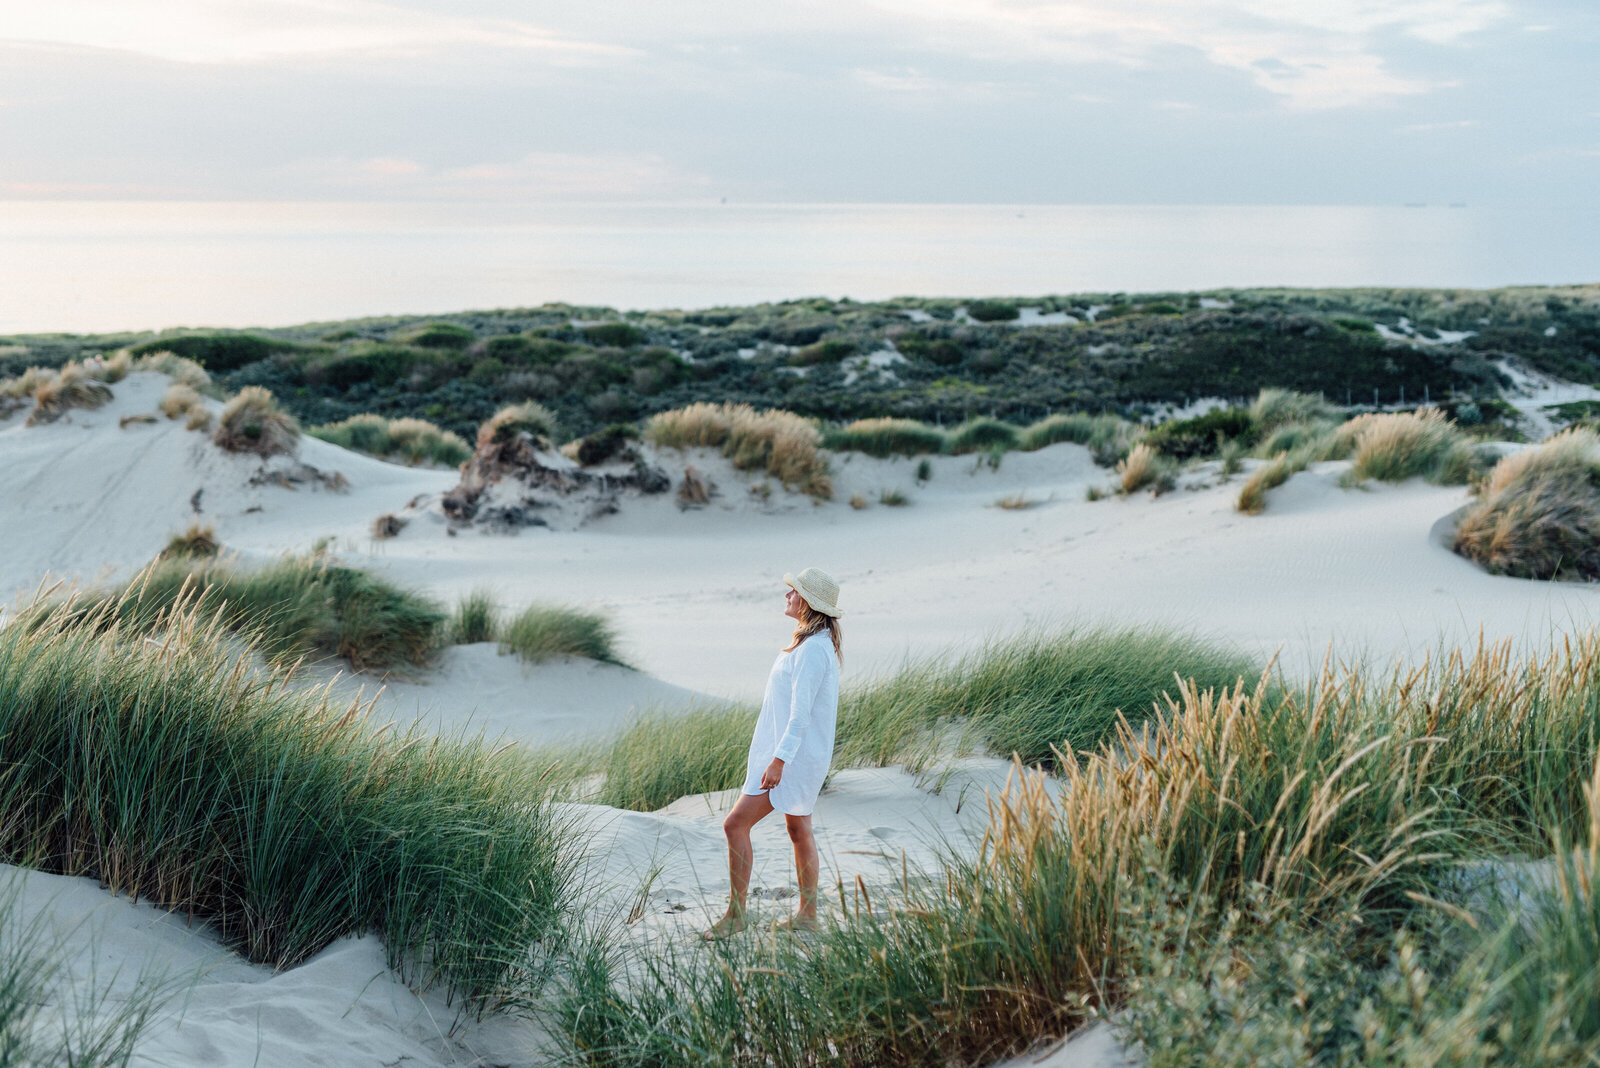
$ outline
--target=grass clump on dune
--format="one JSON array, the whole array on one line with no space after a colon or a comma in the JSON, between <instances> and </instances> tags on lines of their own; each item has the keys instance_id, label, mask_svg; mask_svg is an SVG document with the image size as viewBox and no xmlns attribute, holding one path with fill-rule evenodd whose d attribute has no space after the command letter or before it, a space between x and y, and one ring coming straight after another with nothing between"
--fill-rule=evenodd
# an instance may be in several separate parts
<instances>
[{"instance_id":1,"label":"grass clump on dune","mask_svg":"<svg viewBox=\"0 0 1600 1068\"><path fill-rule=\"evenodd\" d=\"M189 416L196 410L205 411L205 406L202 396L194 387L176 382L167 389L159 403L159 409L170 421Z\"/></svg>"},{"instance_id":2,"label":"grass clump on dune","mask_svg":"<svg viewBox=\"0 0 1600 1068\"><path fill-rule=\"evenodd\" d=\"M480 426L477 437L477 445L480 449L510 441L522 432L547 445L556 440L558 429L555 417L549 410L533 401L504 407Z\"/></svg>"},{"instance_id":3,"label":"grass clump on dune","mask_svg":"<svg viewBox=\"0 0 1600 1068\"><path fill-rule=\"evenodd\" d=\"M471 456L472 450L462 438L425 420L414 418L387 419L374 414L359 414L336 423L311 428L306 432L311 436L336 445L386 459L400 459L409 464L431 463L446 466L458 466Z\"/></svg>"},{"instance_id":4,"label":"grass clump on dune","mask_svg":"<svg viewBox=\"0 0 1600 1068\"><path fill-rule=\"evenodd\" d=\"M1008 451L1017 448L1020 440L1017 428L1000 420L988 417L975 417L964 422L949 433L949 451L957 455L994 450Z\"/></svg>"},{"instance_id":5,"label":"grass clump on dune","mask_svg":"<svg viewBox=\"0 0 1600 1068\"><path fill-rule=\"evenodd\" d=\"M467 644L497 640L500 633L499 609L492 593L485 589L477 589L459 599L449 624L449 639L452 644Z\"/></svg>"},{"instance_id":6,"label":"grass clump on dune","mask_svg":"<svg viewBox=\"0 0 1600 1068\"><path fill-rule=\"evenodd\" d=\"M1351 473L1354 477L1396 482L1419 476L1440 484L1466 484L1473 473L1476 461L1471 441L1438 409L1421 409L1410 413L1371 413L1360 416L1341 426L1335 434L1335 451L1342 451L1347 443L1352 459Z\"/></svg>"},{"instance_id":7,"label":"grass clump on dune","mask_svg":"<svg viewBox=\"0 0 1600 1068\"><path fill-rule=\"evenodd\" d=\"M1137 432L1137 425L1112 414L1064 413L1049 416L1023 429L1019 434L1018 447L1027 451L1034 451L1052 444L1069 442L1089 446L1097 464L1109 467L1128 453Z\"/></svg>"},{"instance_id":8,"label":"grass clump on dune","mask_svg":"<svg viewBox=\"0 0 1600 1068\"><path fill-rule=\"evenodd\" d=\"M192 523L183 533L172 535L159 558L212 558L218 555L220 548L214 526L210 524Z\"/></svg>"},{"instance_id":9,"label":"grass clump on dune","mask_svg":"<svg viewBox=\"0 0 1600 1068\"><path fill-rule=\"evenodd\" d=\"M1116 469L1119 482L1119 493L1130 494L1148 488L1159 494L1171 489L1175 480L1172 462L1161 455L1156 448L1142 441L1133 447L1125 458L1118 462Z\"/></svg>"},{"instance_id":10,"label":"grass clump on dune","mask_svg":"<svg viewBox=\"0 0 1600 1068\"><path fill-rule=\"evenodd\" d=\"M53 373L39 378L33 386L31 393L35 405L27 420L29 426L55 421L72 409L96 409L110 401L113 395L107 386L77 362L69 362Z\"/></svg>"},{"instance_id":11,"label":"grass clump on dune","mask_svg":"<svg viewBox=\"0 0 1600 1068\"><path fill-rule=\"evenodd\" d=\"M75 600L76 611L85 617L114 620L123 627L146 632L160 624L175 606L187 605L258 642L262 654L275 663L287 664L319 651L347 658L356 670L388 667L400 663L427 664L439 646L446 618L444 611L428 599L396 587L364 571L345 567L319 555L288 557L259 568L244 569L230 562L187 554L161 559L120 589L97 597L81 596Z\"/></svg>"},{"instance_id":12,"label":"grass clump on dune","mask_svg":"<svg viewBox=\"0 0 1600 1068\"><path fill-rule=\"evenodd\" d=\"M640 811L655 811L682 797L734 788L743 781L750 737L756 718L754 710L733 707L697 709L678 713L646 714L634 720L618 737L597 748L593 756L581 762L604 775L604 782L595 801L612 807Z\"/></svg>"},{"instance_id":13,"label":"grass clump on dune","mask_svg":"<svg viewBox=\"0 0 1600 1068\"><path fill-rule=\"evenodd\" d=\"M187 386L202 393L212 390L212 380L209 374L198 362L168 351L158 351L139 356L133 365L133 370L162 373L173 379L174 383Z\"/></svg>"},{"instance_id":14,"label":"grass clump on dune","mask_svg":"<svg viewBox=\"0 0 1600 1068\"><path fill-rule=\"evenodd\" d=\"M555 605L534 604L500 625L499 639L504 649L530 661L537 662L564 655L584 657L604 663L627 666L618 654L615 631L609 619L602 614Z\"/></svg>"},{"instance_id":15,"label":"grass clump on dune","mask_svg":"<svg viewBox=\"0 0 1600 1068\"><path fill-rule=\"evenodd\" d=\"M1281 426L1294 423L1310 424L1323 423L1337 423L1342 416L1339 410L1317 395L1276 388L1266 388L1261 390L1248 411L1258 434L1265 435Z\"/></svg>"},{"instance_id":16,"label":"grass clump on dune","mask_svg":"<svg viewBox=\"0 0 1600 1068\"><path fill-rule=\"evenodd\" d=\"M943 869L875 889L837 887L840 907L810 944L756 936L700 949L671 947L629 963L601 940L585 949L558 1002L559 1034L576 1060L595 1065L978 1065L1016 1054L1109 1011L1124 1013L1154 1064L1214 1063L1208 1052L1251 1064L1239 1051L1295 1053L1295 1064L1452 1063L1450 1052L1493 1037L1511 1057L1565 1050L1581 1059L1600 1047L1600 1016L1553 1013L1537 994L1559 978L1558 967L1539 963L1518 999L1515 984L1479 980L1518 971L1487 923L1482 938L1455 887L1460 858L1515 850L1546 851L1553 840L1595 840L1600 814L1586 803L1593 763L1600 641L1591 634L1547 658L1516 663L1507 644L1370 677L1361 667L1328 671L1300 687L1262 678L1218 691L1187 684L1144 726L1118 724L1097 750L1060 764L1060 789L1018 767L1008 790L990 800L990 819L976 856L950 855ZM1579 934L1553 946L1554 926L1542 926L1543 960L1578 968L1557 986L1570 1010L1595 1004L1593 950ZM1574 877L1571 912L1581 913L1579 932L1595 931L1593 885Z\"/></svg>"},{"instance_id":17,"label":"grass clump on dune","mask_svg":"<svg viewBox=\"0 0 1600 1068\"><path fill-rule=\"evenodd\" d=\"M832 498L833 486L828 474L826 458L820 453L821 435L812 421L780 409L758 411L745 404L716 404L703 402L651 416L643 428L644 439L657 446L678 448L703 447L718 448L740 470L764 471L788 486L823 500Z\"/></svg>"},{"instance_id":18,"label":"grass clump on dune","mask_svg":"<svg viewBox=\"0 0 1600 1068\"><path fill-rule=\"evenodd\" d=\"M0 857L48 871L97 879L111 889L205 921L249 959L281 968L305 961L339 937L376 930L384 938L391 962L414 988L441 983L476 1009L526 1003L540 979L539 950L559 943L569 872L563 837L533 771L517 753L419 734L373 731L358 707L333 707L317 695L287 690L231 653L226 635L193 609L153 620L149 640L118 626L114 605L91 620L61 608L31 612L31 625L0 629L0 802L9 816L0 829Z\"/></svg>"},{"instance_id":19,"label":"grass clump on dune","mask_svg":"<svg viewBox=\"0 0 1600 1068\"><path fill-rule=\"evenodd\" d=\"M1459 521L1454 542L1455 551L1485 567L1491 573L1538 579L1600 580L1600 437L1592 430L1576 428L1559 433L1540 446L1504 456L1491 471L1476 502Z\"/></svg>"},{"instance_id":20,"label":"grass clump on dune","mask_svg":"<svg viewBox=\"0 0 1600 1068\"><path fill-rule=\"evenodd\" d=\"M279 407L270 391L260 386L247 386L225 404L219 417L217 428L212 437L213 442L226 451L255 453L263 457L292 453L297 446L300 430L296 421Z\"/></svg>"},{"instance_id":21,"label":"grass clump on dune","mask_svg":"<svg viewBox=\"0 0 1600 1068\"><path fill-rule=\"evenodd\" d=\"M882 458L897 456L913 456L942 453L948 450L948 436L940 429L911 419L895 418L872 418L857 420L843 427L826 431L823 440L824 447L836 451L855 451Z\"/></svg>"},{"instance_id":22,"label":"grass clump on dune","mask_svg":"<svg viewBox=\"0 0 1600 1068\"><path fill-rule=\"evenodd\" d=\"M1269 461L1257 467L1251 474L1241 489L1236 502L1237 511L1252 515L1259 514L1266 508L1266 492L1283 484L1293 474L1304 468L1304 463L1297 465L1288 452L1280 452Z\"/></svg>"}]
</instances>

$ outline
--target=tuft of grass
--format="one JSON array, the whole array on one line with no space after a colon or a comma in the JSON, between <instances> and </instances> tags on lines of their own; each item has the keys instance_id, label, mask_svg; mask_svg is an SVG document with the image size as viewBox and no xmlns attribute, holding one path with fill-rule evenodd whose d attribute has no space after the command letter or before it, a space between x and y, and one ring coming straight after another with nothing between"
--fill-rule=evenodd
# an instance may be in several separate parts
<instances>
[{"instance_id":1,"label":"tuft of grass","mask_svg":"<svg viewBox=\"0 0 1600 1068\"><path fill-rule=\"evenodd\" d=\"M220 549L220 543L217 539L214 526L210 524L192 523L185 531L170 538L167 545L160 555L163 558L182 558L199 559L216 557Z\"/></svg>"},{"instance_id":2,"label":"tuft of grass","mask_svg":"<svg viewBox=\"0 0 1600 1068\"><path fill-rule=\"evenodd\" d=\"M80 362L68 362L52 376L40 379L32 390L34 407L27 420L27 425L36 425L55 421L71 409L96 409L109 402L112 396L110 389L87 371Z\"/></svg>"},{"instance_id":3,"label":"tuft of grass","mask_svg":"<svg viewBox=\"0 0 1600 1068\"><path fill-rule=\"evenodd\" d=\"M133 362L131 354L127 349L121 349L101 360L98 369L94 372L96 377L109 384L113 384L122 381L133 370Z\"/></svg>"},{"instance_id":4,"label":"tuft of grass","mask_svg":"<svg viewBox=\"0 0 1600 1068\"><path fill-rule=\"evenodd\" d=\"M879 492L879 504L891 507L901 507L909 505L910 501L907 495L899 489L886 489Z\"/></svg>"},{"instance_id":5,"label":"tuft of grass","mask_svg":"<svg viewBox=\"0 0 1600 1068\"><path fill-rule=\"evenodd\" d=\"M386 513L377 517L373 522L371 530L371 535L374 540L386 540L397 536L407 524L408 520L390 513Z\"/></svg>"},{"instance_id":6,"label":"tuft of grass","mask_svg":"<svg viewBox=\"0 0 1600 1068\"><path fill-rule=\"evenodd\" d=\"M910 419L896 418L871 418L857 420L843 427L826 431L823 437L823 447L836 451L855 451L878 457L911 456L943 453L949 449L948 436L939 428Z\"/></svg>"},{"instance_id":7,"label":"tuft of grass","mask_svg":"<svg viewBox=\"0 0 1600 1068\"><path fill-rule=\"evenodd\" d=\"M759 412L744 404L715 404L703 402L652 416L643 429L644 439L658 446L678 448L703 447L719 448L738 470L763 471L784 484L820 500L830 499L834 493L825 458L819 451L821 436L813 422L778 408Z\"/></svg>"},{"instance_id":8,"label":"tuft of grass","mask_svg":"<svg viewBox=\"0 0 1600 1068\"><path fill-rule=\"evenodd\" d=\"M206 411L202 396L194 387L175 381L164 394L158 408L168 419L173 420L188 416L196 410Z\"/></svg>"},{"instance_id":9,"label":"tuft of grass","mask_svg":"<svg viewBox=\"0 0 1600 1068\"><path fill-rule=\"evenodd\" d=\"M557 605L533 604L502 625L499 637L503 650L512 652L528 661L541 662L555 656L576 656L620 666L627 666L618 654L615 630L608 618L602 614Z\"/></svg>"},{"instance_id":10,"label":"tuft of grass","mask_svg":"<svg viewBox=\"0 0 1600 1068\"><path fill-rule=\"evenodd\" d=\"M1341 442L1348 442L1353 452L1351 473L1357 479L1372 478L1395 483L1420 476L1441 484L1464 484L1469 480L1476 464L1471 441L1438 409L1423 409L1413 413L1371 413L1360 416L1340 427L1335 437Z\"/></svg>"},{"instance_id":11,"label":"tuft of grass","mask_svg":"<svg viewBox=\"0 0 1600 1068\"><path fill-rule=\"evenodd\" d=\"M1291 423L1337 422L1340 417L1339 410L1319 396L1282 389L1267 388L1262 389L1248 411L1258 434L1266 435L1280 426Z\"/></svg>"},{"instance_id":12,"label":"tuft of grass","mask_svg":"<svg viewBox=\"0 0 1600 1068\"><path fill-rule=\"evenodd\" d=\"M474 1010L528 1005L544 974L541 959L560 944L573 861L535 769L519 753L422 733L373 731L359 706L333 706L320 694L291 690L238 658L228 633L192 602L151 621L149 641L118 625L118 604L106 604L94 615L36 605L24 614L28 624L0 628L0 733L6 770L0 798L8 817L0 828L0 857L61 874L98 879L110 889L199 919L250 960L282 968L303 962L342 936L378 931L392 963L417 989L440 984Z\"/></svg>"},{"instance_id":13,"label":"tuft of grass","mask_svg":"<svg viewBox=\"0 0 1600 1068\"><path fill-rule=\"evenodd\" d=\"M425 420L414 418L387 419L374 414L358 414L336 423L310 428L308 435L339 446L387 459L399 459L409 464L431 463L446 466L457 466L469 459L473 451L462 438Z\"/></svg>"},{"instance_id":14,"label":"tuft of grass","mask_svg":"<svg viewBox=\"0 0 1600 1068\"><path fill-rule=\"evenodd\" d=\"M1246 481L1236 501L1236 510L1249 515L1259 514L1265 509L1267 491L1283 484L1293 474L1302 468L1297 468L1288 453L1281 453L1267 462L1257 467Z\"/></svg>"},{"instance_id":15,"label":"tuft of grass","mask_svg":"<svg viewBox=\"0 0 1600 1068\"><path fill-rule=\"evenodd\" d=\"M292 453L297 447L300 431L296 421L279 407L270 391L260 386L246 386L224 406L218 420L218 425L212 437L213 442L226 451L255 453L263 457Z\"/></svg>"},{"instance_id":16,"label":"tuft of grass","mask_svg":"<svg viewBox=\"0 0 1600 1068\"><path fill-rule=\"evenodd\" d=\"M930 480L933 472L931 462L925 458L919 461L915 473L915 477L918 482L926 482Z\"/></svg>"},{"instance_id":17,"label":"tuft of grass","mask_svg":"<svg viewBox=\"0 0 1600 1068\"><path fill-rule=\"evenodd\" d=\"M555 441L558 435L558 426L554 415L546 408L532 401L504 407L480 426L477 437L477 447L481 449L511 440L521 433L526 433L546 447Z\"/></svg>"},{"instance_id":18,"label":"tuft of grass","mask_svg":"<svg viewBox=\"0 0 1600 1068\"><path fill-rule=\"evenodd\" d=\"M1219 408L1190 419L1167 421L1147 432L1142 440L1171 459L1183 460L1214 455L1230 442L1238 442L1247 445L1255 440L1257 431L1254 418L1248 410L1236 408Z\"/></svg>"},{"instance_id":19,"label":"tuft of grass","mask_svg":"<svg viewBox=\"0 0 1600 1068\"><path fill-rule=\"evenodd\" d=\"M1017 448L1020 440L1018 429L1000 420L988 417L978 417L967 420L949 434L949 451L957 455L994 450L1007 451Z\"/></svg>"},{"instance_id":20,"label":"tuft of grass","mask_svg":"<svg viewBox=\"0 0 1600 1068\"><path fill-rule=\"evenodd\" d=\"M1478 500L1458 522L1454 550L1493 573L1545 580L1552 579L1600 580L1600 435L1586 428L1571 428L1551 437L1544 444L1503 457L1490 472Z\"/></svg>"},{"instance_id":21,"label":"tuft of grass","mask_svg":"<svg viewBox=\"0 0 1600 1068\"><path fill-rule=\"evenodd\" d=\"M717 707L673 713L658 712L643 714L591 756L592 766L605 775L596 802L613 807L638 811L655 811L682 797L734 788L743 781L748 748L756 717L754 710L734 707Z\"/></svg>"},{"instance_id":22,"label":"tuft of grass","mask_svg":"<svg viewBox=\"0 0 1600 1068\"><path fill-rule=\"evenodd\" d=\"M166 374L177 384L185 385L203 394L212 389L212 381L208 372L197 361L166 351L158 351L139 356L133 366L133 370Z\"/></svg>"},{"instance_id":23,"label":"tuft of grass","mask_svg":"<svg viewBox=\"0 0 1600 1068\"><path fill-rule=\"evenodd\" d=\"M1119 462L1116 469L1119 477L1119 491L1124 494L1131 494L1148 487L1158 494L1171 489L1174 482L1174 475L1171 461L1166 459L1151 445L1141 442L1133 447L1125 459Z\"/></svg>"},{"instance_id":24,"label":"tuft of grass","mask_svg":"<svg viewBox=\"0 0 1600 1068\"><path fill-rule=\"evenodd\" d=\"M460 598L449 624L449 640L451 644L467 644L499 640L500 632L499 608L491 591L479 588Z\"/></svg>"},{"instance_id":25,"label":"tuft of grass","mask_svg":"<svg viewBox=\"0 0 1600 1068\"><path fill-rule=\"evenodd\" d=\"M179 606L187 606L254 640L267 660L287 666L316 651L345 657L356 670L378 669L405 662L421 665L430 662L439 642L446 614L439 606L419 595L396 587L367 572L339 565L322 555L283 558L258 569L244 570L222 559L172 555L158 560L121 588L98 595L81 595L73 600L73 610L79 617L113 622L134 633L148 633L163 624Z\"/></svg>"},{"instance_id":26,"label":"tuft of grass","mask_svg":"<svg viewBox=\"0 0 1600 1068\"><path fill-rule=\"evenodd\" d=\"M869 502L864 494L856 493L851 496L848 503L853 510L863 510L869 507Z\"/></svg>"},{"instance_id":27,"label":"tuft of grass","mask_svg":"<svg viewBox=\"0 0 1600 1068\"><path fill-rule=\"evenodd\" d=\"M1028 496L1024 491L997 499L995 506L1003 510L1010 510L1017 511L1030 509L1039 502Z\"/></svg>"}]
</instances>

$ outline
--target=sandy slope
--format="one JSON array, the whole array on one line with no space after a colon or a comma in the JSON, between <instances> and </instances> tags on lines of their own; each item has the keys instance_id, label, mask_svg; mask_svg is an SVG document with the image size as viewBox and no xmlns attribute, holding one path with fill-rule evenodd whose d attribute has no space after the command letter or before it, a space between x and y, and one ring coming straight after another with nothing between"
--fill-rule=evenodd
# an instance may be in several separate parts
<instances>
[{"instance_id":1,"label":"sandy slope","mask_svg":"<svg viewBox=\"0 0 1600 1068\"><path fill-rule=\"evenodd\" d=\"M582 531L450 535L442 518L426 511L392 541L371 542L371 519L454 485L454 472L400 468L307 440L299 460L349 479L348 491L249 485L262 463L220 453L205 438L166 421L119 428L121 416L153 411L166 379L135 374L107 408L36 429L0 423L0 593L31 589L48 570L82 578L130 573L194 517L193 496L226 545L260 559L332 538L343 556L443 598L486 585L510 608L536 599L603 606L615 617L638 673L573 660L530 667L486 645L449 650L434 671L337 681L344 694L386 685L377 715L531 743L611 731L636 708L683 703L693 692L752 698L786 632L779 576L812 563L833 570L845 588L847 674L859 679L919 654L972 645L985 635L1072 620L1185 626L1265 655L1281 648L1292 669L1319 662L1330 640L1343 656L1419 653L1439 641L1513 635L1540 645L1559 632L1595 625L1600 589L1492 577L1446 550L1439 532L1467 494L1417 483L1346 491L1336 485L1344 464L1320 465L1271 494L1265 515L1246 518L1231 508L1239 481L1150 497L1085 502L1085 488L1111 482L1077 445L1006 456L997 471L970 457L933 457L931 480L918 482L915 461L836 460L839 501L821 506L787 493L751 494L759 482L709 453L658 456L675 474L692 461L720 490L708 508L680 512L669 495L640 501ZM416 997L387 971L374 938L347 940L282 976L246 964L173 918L111 898L89 883L31 875L23 905L93 922L67 935L82 971L123 965L121 983L150 960L175 977L202 969L180 1021L171 1015L151 1032L147 1064L373 1064L530 1063L539 1033L515 1021L457 1028L436 996ZM903 869L935 863L941 842L958 844L984 813L983 793L1004 779L1001 761L966 761L941 782L921 782L897 769L840 771L816 808L826 887L862 879L871 893L893 893ZM571 807L595 847L587 881L607 904L624 909L649 879L643 920L629 929L637 940L687 939L715 913L727 888L719 823L727 797L684 798L658 814ZM763 915L786 911L792 870L781 822L758 832L757 901ZM1116 1064L1116 1046L1103 1029L1052 1054L1055 1065ZM853 510L843 500L901 490L912 503ZM1016 493L1038 502L1018 511L993 506ZM308 678L325 681L334 668L321 665Z\"/></svg>"}]
</instances>

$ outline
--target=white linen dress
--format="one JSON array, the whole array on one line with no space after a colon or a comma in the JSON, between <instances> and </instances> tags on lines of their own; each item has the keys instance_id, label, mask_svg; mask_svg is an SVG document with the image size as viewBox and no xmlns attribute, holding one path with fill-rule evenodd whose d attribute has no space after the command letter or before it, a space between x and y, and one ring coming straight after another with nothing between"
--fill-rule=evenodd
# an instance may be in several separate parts
<instances>
[{"instance_id":1,"label":"white linen dress","mask_svg":"<svg viewBox=\"0 0 1600 1068\"><path fill-rule=\"evenodd\" d=\"M761 776L775 757L786 763L780 783L768 793L774 809L795 816L810 814L831 765L836 725L840 667L828 632L824 630L806 639L793 652L780 652L769 675L762 707L749 749L746 778L741 791L749 795L762 795Z\"/></svg>"}]
</instances>

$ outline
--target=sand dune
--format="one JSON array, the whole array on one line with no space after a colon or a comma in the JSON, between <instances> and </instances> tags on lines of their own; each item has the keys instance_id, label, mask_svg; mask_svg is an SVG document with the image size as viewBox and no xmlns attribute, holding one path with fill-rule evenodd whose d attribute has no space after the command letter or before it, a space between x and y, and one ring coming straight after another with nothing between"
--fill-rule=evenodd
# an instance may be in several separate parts
<instances>
[{"instance_id":1,"label":"sand dune","mask_svg":"<svg viewBox=\"0 0 1600 1068\"><path fill-rule=\"evenodd\" d=\"M848 681L891 670L902 661L1037 626L1079 621L1184 626L1265 656L1279 650L1294 672L1319 663L1331 641L1343 657L1418 655L1439 642L1514 636L1535 646L1600 619L1600 589L1493 577L1448 551L1439 536L1467 491L1416 484L1340 489L1344 464L1318 464L1273 493L1263 516L1242 516L1232 508L1238 485L1202 468L1190 488L1164 496L1085 501L1085 489L1111 482L1078 445L1005 455L997 470L976 457L934 457L922 482L915 461L836 457L837 500L820 504L763 484L710 452L657 452L653 460L677 477L692 462L719 490L706 508L682 511L669 494L631 501L621 512L570 532L456 533L438 510L422 506L397 538L372 542L371 519L454 486L455 472L404 468L305 439L296 461L231 457L174 422L119 426L122 417L154 411L167 379L139 373L116 385L112 404L40 428L0 423L0 528L7 532L0 591L13 596L52 574L80 581L123 577L151 559L170 535L196 519L214 524L224 545L253 559L302 550L327 538L342 557L445 600L487 586L510 608L536 599L602 607L615 618L634 671L569 659L531 667L484 644L447 650L436 669L381 678L346 675L333 684L342 695L383 690L377 716L534 744L611 732L637 710L714 697L753 698L789 628L781 613L781 574L815 563L842 580ZM174 977L199 976L149 1037L141 1064L531 1064L541 1037L531 1025L510 1021L461 1025L435 995L415 996L386 969L376 937L342 940L309 963L278 975L244 962L180 919L109 897L87 881L28 874L22 907L56 914L79 964L126 985L147 963ZM1004 761L963 761L940 780L919 780L896 768L839 771L816 808L824 881L892 888L905 870L932 864L984 819L984 793L1004 781ZM689 938L718 910L727 886L720 821L728 796L684 797L656 814L571 806L596 849L588 881L603 902L619 908L651 878L639 940ZM780 822L759 828L754 884L762 914L785 911L792 867ZM1103 1030L1056 1051L1050 1064L1115 1064L1121 1053ZM349 489L263 484L262 476L298 464L344 475ZM328 682L336 664L309 669L306 681ZM887 489L906 495L904 508L876 503ZM1032 507L1002 510L997 501L1021 494ZM858 493L872 504L858 511L844 502Z\"/></svg>"}]
</instances>

